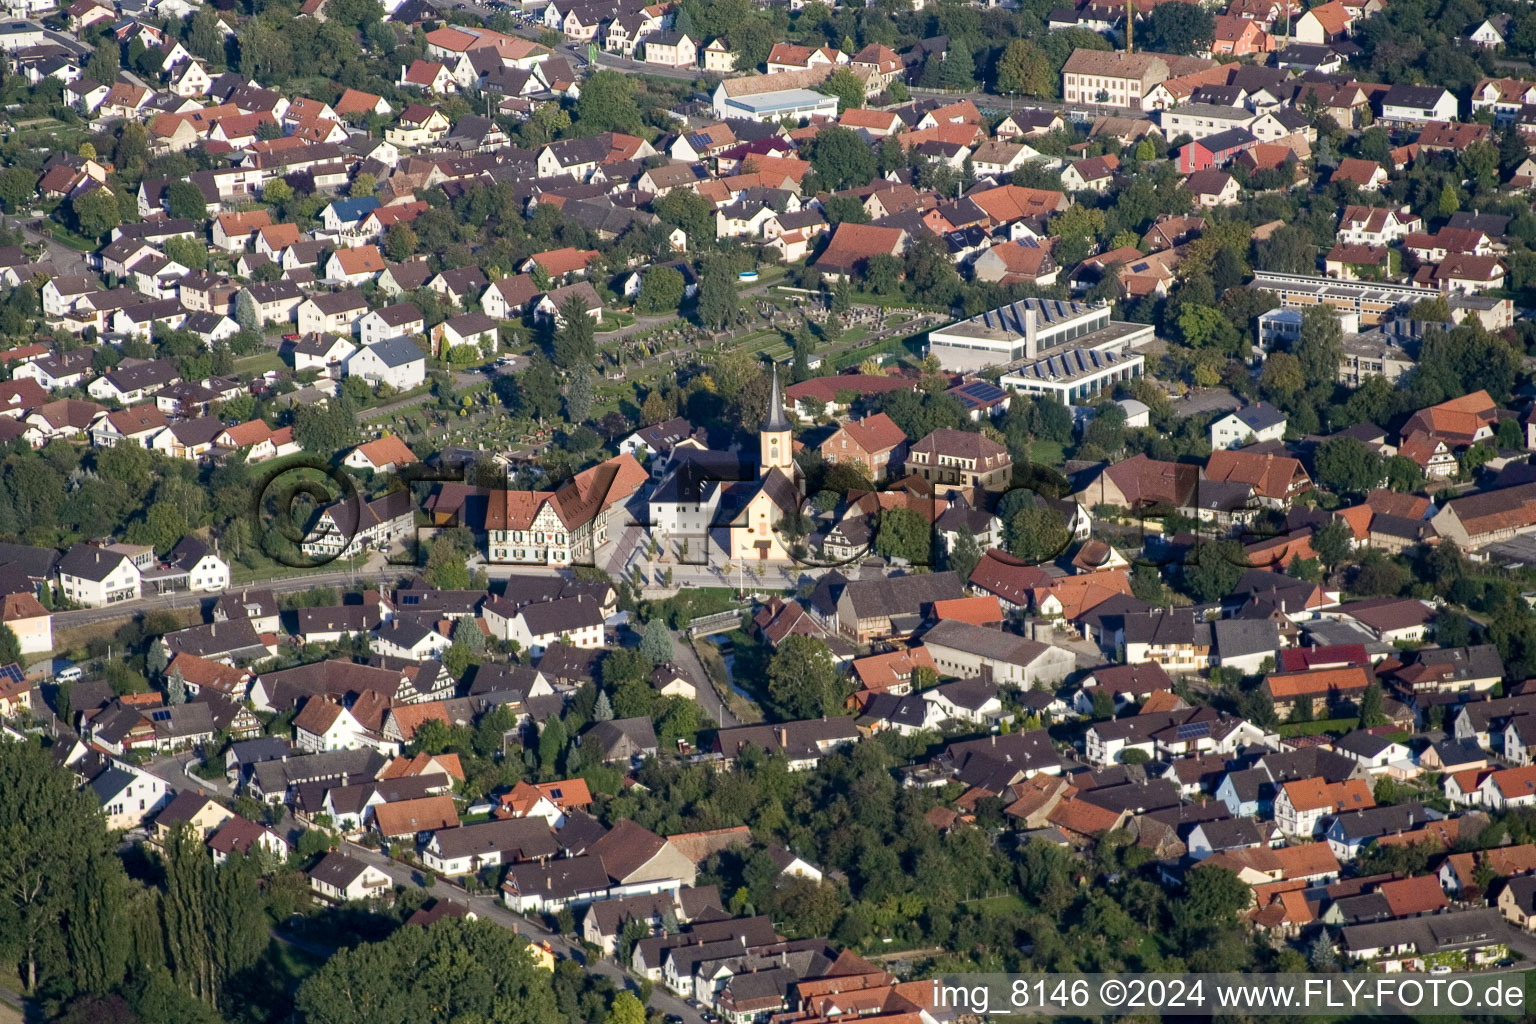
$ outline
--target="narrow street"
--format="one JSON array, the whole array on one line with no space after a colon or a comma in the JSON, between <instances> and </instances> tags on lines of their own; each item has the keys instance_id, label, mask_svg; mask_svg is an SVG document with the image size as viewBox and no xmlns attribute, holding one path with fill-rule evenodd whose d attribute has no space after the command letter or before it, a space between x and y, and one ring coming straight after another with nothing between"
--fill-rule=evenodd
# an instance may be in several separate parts
<instances>
[{"instance_id":1,"label":"narrow street","mask_svg":"<svg viewBox=\"0 0 1536 1024\"><path fill-rule=\"evenodd\" d=\"M46 222L39 220L26 221L12 218L7 223L21 231L28 243L42 246L44 251L43 258L53 263L62 273L72 275L86 273L88 269L83 253L42 234L38 227Z\"/></svg>"},{"instance_id":2,"label":"narrow street","mask_svg":"<svg viewBox=\"0 0 1536 1024\"><path fill-rule=\"evenodd\" d=\"M636 981L614 962L607 959L590 959L579 945L506 908L497 896L491 894L469 895L461 887L439 880L428 890L433 897L451 899L470 907L477 916L487 919L539 943L547 942L558 956L578 960L589 972L607 977L621 988L638 989ZM389 859L380 852L347 842L342 849L346 854L380 869L398 884L422 889L420 872ZM703 1024L701 1014L657 984L649 1004L665 1013L678 1015L691 1024Z\"/></svg>"}]
</instances>

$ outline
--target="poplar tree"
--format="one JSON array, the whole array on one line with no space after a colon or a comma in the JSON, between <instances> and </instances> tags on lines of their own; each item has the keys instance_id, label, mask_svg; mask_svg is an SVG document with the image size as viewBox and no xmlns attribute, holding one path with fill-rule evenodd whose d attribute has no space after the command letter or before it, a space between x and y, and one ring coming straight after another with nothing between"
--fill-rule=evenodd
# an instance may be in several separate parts
<instances>
[{"instance_id":1,"label":"poplar tree","mask_svg":"<svg viewBox=\"0 0 1536 1024\"><path fill-rule=\"evenodd\" d=\"M46 753L32 743L0 741L0 949L11 960L26 991L35 992L41 983L70 992L111 986L121 980L126 958L123 894L126 881L94 795L74 789L68 773L55 769Z\"/></svg>"}]
</instances>

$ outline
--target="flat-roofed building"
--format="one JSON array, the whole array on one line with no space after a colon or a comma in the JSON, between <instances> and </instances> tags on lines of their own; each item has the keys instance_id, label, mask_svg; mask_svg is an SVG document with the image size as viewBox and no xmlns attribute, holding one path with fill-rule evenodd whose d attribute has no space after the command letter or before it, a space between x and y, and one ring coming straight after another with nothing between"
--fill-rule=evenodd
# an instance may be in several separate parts
<instances>
[{"instance_id":1,"label":"flat-roofed building","mask_svg":"<svg viewBox=\"0 0 1536 1024\"><path fill-rule=\"evenodd\" d=\"M930 332L928 349L948 371L973 372L989 366L1013 370L1061 349L1126 350L1152 340L1152 327L1112 321L1110 305L1037 298L1026 298Z\"/></svg>"},{"instance_id":2,"label":"flat-roofed building","mask_svg":"<svg viewBox=\"0 0 1536 1024\"><path fill-rule=\"evenodd\" d=\"M1303 309L1318 305L1327 305L1338 311L1356 313L1362 324L1379 324L1395 311L1409 307L1421 300L1442 297L1437 289L1363 281L1343 281L1316 276L1291 274L1258 270L1249 288L1274 292L1286 307Z\"/></svg>"}]
</instances>

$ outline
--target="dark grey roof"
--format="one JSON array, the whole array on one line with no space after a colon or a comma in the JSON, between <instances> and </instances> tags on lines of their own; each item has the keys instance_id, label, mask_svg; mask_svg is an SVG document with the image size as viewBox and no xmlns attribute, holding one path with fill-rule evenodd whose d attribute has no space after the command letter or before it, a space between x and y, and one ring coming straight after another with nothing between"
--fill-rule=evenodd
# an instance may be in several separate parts
<instances>
[{"instance_id":1,"label":"dark grey roof","mask_svg":"<svg viewBox=\"0 0 1536 1024\"><path fill-rule=\"evenodd\" d=\"M1252 430L1257 431L1283 424L1286 420L1285 415L1273 406L1261 402L1234 410L1232 414Z\"/></svg>"},{"instance_id":2,"label":"dark grey roof","mask_svg":"<svg viewBox=\"0 0 1536 1024\"><path fill-rule=\"evenodd\" d=\"M113 765L91 780L90 787L102 805L121 792L135 781L136 775Z\"/></svg>"},{"instance_id":3,"label":"dark grey roof","mask_svg":"<svg viewBox=\"0 0 1536 1024\"><path fill-rule=\"evenodd\" d=\"M125 555L89 545L79 544L73 547L58 561L57 569L60 574L98 582L103 581L127 559Z\"/></svg>"},{"instance_id":4,"label":"dark grey roof","mask_svg":"<svg viewBox=\"0 0 1536 1024\"><path fill-rule=\"evenodd\" d=\"M922 636L925 645L938 645L971 653L990 660L1026 667L1032 664L1050 649L1049 645L998 629L947 618L937 623Z\"/></svg>"},{"instance_id":5,"label":"dark grey roof","mask_svg":"<svg viewBox=\"0 0 1536 1024\"><path fill-rule=\"evenodd\" d=\"M59 552L54 549L20 544L0 543L0 565L15 564L30 577L36 580L42 580L51 576L60 560Z\"/></svg>"},{"instance_id":6,"label":"dark grey roof","mask_svg":"<svg viewBox=\"0 0 1536 1024\"><path fill-rule=\"evenodd\" d=\"M425 360L425 356L417 346L407 337L398 337L377 342L368 347L385 365L392 368L408 365L412 363Z\"/></svg>"},{"instance_id":7,"label":"dark grey roof","mask_svg":"<svg viewBox=\"0 0 1536 1024\"><path fill-rule=\"evenodd\" d=\"M440 830L434 833L432 842L443 859L455 859L478 854L497 853L505 860L530 860L552 857L559 850L546 821L539 817L496 820Z\"/></svg>"},{"instance_id":8,"label":"dark grey roof","mask_svg":"<svg viewBox=\"0 0 1536 1024\"><path fill-rule=\"evenodd\" d=\"M601 604L594 598L587 595L579 594L573 597L529 604L522 607L519 612L532 636L554 636L600 625L604 618Z\"/></svg>"},{"instance_id":9,"label":"dark grey roof","mask_svg":"<svg viewBox=\"0 0 1536 1024\"><path fill-rule=\"evenodd\" d=\"M164 635L163 642L172 653L187 653L202 657L213 657L229 655L260 658L267 655L267 649L248 619L231 619L224 622L204 624Z\"/></svg>"},{"instance_id":10,"label":"dark grey roof","mask_svg":"<svg viewBox=\"0 0 1536 1024\"><path fill-rule=\"evenodd\" d=\"M577 809L571 809L566 812L564 824L556 833L556 840L560 847L561 856L566 857L578 856L609 832L596 818L584 811Z\"/></svg>"},{"instance_id":11,"label":"dark grey roof","mask_svg":"<svg viewBox=\"0 0 1536 1024\"><path fill-rule=\"evenodd\" d=\"M1278 626L1274 621L1267 619L1252 620L1236 619L1222 619L1211 625L1218 656L1223 659L1278 651L1281 644Z\"/></svg>"},{"instance_id":12,"label":"dark grey roof","mask_svg":"<svg viewBox=\"0 0 1536 1024\"><path fill-rule=\"evenodd\" d=\"M925 720L927 709L926 703L920 694L913 693L900 696L889 693L878 693L871 697L866 704L861 719L873 722L887 722L914 728L921 728Z\"/></svg>"},{"instance_id":13,"label":"dark grey roof","mask_svg":"<svg viewBox=\"0 0 1536 1024\"><path fill-rule=\"evenodd\" d=\"M261 737L231 744L227 754L233 758L234 763L246 765L265 761L280 760L289 756L292 751L289 741L280 737Z\"/></svg>"},{"instance_id":14,"label":"dark grey roof","mask_svg":"<svg viewBox=\"0 0 1536 1024\"><path fill-rule=\"evenodd\" d=\"M926 574L892 577L874 580L847 581L845 591L858 618L881 618L910 613L920 613L924 607L938 600L964 597L964 585L953 571Z\"/></svg>"},{"instance_id":15,"label":"dark grey roof","mask_svg":"<svg viewBox=\"0 0 1536 1024\"><path fill-rule=\"evenodd\" d=\"M1329 832L1337 831L1344 840L1364 841L1381 836L1400 833L1423 826L1427 822L1439 818L1419 804L1409 803L1369 808L1345 813L1333 817Z\"/></svg>"},{"instance_id":16,"label":"dark grey roof","mask_svg":"<svg viewBox=\"0 0 1536 1024\"><path fill-rule=\"evenodd\" d=\"M1353 754L1359 757L1368 759L1377 757L1391 745L1393 741L1362 729L1353 731L1334 741L1332 745L1336 750Z\"/></svg>"},{"instance_id":17,"label":"dark grey roof","mask_svg":"<svg viewBox=\"0 0 1536 1024\"><path fill-rule=\"evenodd\" d=\"M566 900L607 890L611 883L600 857L583 855L541 863L513 864L508 869L503 888L525 896L540 896L546 899Z\"/></svg>"},{"instance_id":18,"label":"dark grey roof","mask_svg":"<svg viewBox=\"0 0 1536 1024\"><path fill-rule=\"evenodd\" d=\"M1256 846L1267 842L1274 826L1261 826L1254 818L1244 816L1218 819L1201 823L1197 826L1213 849L1220 850Z\"/></svg>"},{"instance_id":19,"label":"dark grey roof","mask_svg":"<svg viewBox=\"0 0 1536 1024\"><path fill-rule=\"evenodd\" d=\"M596 723L581 736L582 743L595 742L604 759L614 759L655 754L658 748L658 742L650 717L637 717Z\"/></svg>"},{"instance_id":20,"label":"dark grey roof","mask_svg":"<svg viewBox=\"0 0 1536 1024\"><path fill-rule=\"evenodd\" d=\"M361 309L366 310L369 306L367 299L360 291L353 289L338 292L318 294L310 296L310 300L323 313L330 315Z\"/></svg>"},{"instance_id":21,"label":"dark grey roof","mask_svg":"<svg viewBox=\"0 0 1536 1024\"><path fill-rule=\"evenodd\" d=\"M1400 84L1391 87L1382 97L1381 103L1384 109L1387 105L1426 108L1432 108L1448 90L1438 86L1420 86Z\"/></svg>"},{"instance_id":22,"label":"dark grey roof","mask_svg":"<svg viewBox=\"0 0 1536 1024\"><path fill-rule=\"evenodd\" d=\"M1496 646L1486 644L1466 647L1421 649L1414 660L1418 665L1449 666L1452 672L1452 678L1459 680L1494 678L1502 678L1506 672Z\"/></svg>"},{"instance_id":23,"label":"dark grey roof","mask_svg":"<svg viewBox=\"0 0 1536 1024\"><path fill-rule=\"evenodd\" d=\"M1509 923L1493 908L1478 908L1469 910L1376 922L1345 927L1341 933L1343 948L1348 951L1377 949L1398 946L1410 940L1417 954L1423 956L1439 952L1473 948L1508 941Z\"/></svg>"},{"instance_id":24,"label":"dark grey roof","mask_svg":"<svg viewBox=\"0 0 1536 1024\"><path fill-rule=\"evenodd\" d=\"M344 890L367 870L368 864L342 853L333 852L325 855L322 859L309 873L310 878Z\"/></svg>"}]
</instances>

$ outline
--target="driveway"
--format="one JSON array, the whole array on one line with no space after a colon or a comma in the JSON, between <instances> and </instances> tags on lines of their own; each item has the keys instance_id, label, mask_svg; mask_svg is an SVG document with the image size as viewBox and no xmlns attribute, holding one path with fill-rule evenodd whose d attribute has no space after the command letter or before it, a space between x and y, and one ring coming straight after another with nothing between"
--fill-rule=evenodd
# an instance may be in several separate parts
<instances>
[{"instance_id":1,"label":"driveway","mask_svg":"<svg viewBox=\"0 0 1536 1024\"><path fill-rule=\"evenodd\" d=\"M1192 388L1183 398L1176 400L1174 404L1175 410L1182 419L1206 413L1218 413L1230 411L1242 407L1244 401L1227 388Z\"/></svg>"},{"instance_id":2,"label":"driveway","mask_svg":"<svg viewBox=\"0 0 1536 1024\"><path fill-rule=\"evenodd\" d=\"M46 259L52 262L63 274L74 275L89 273L89 269L82 253L42 234L38 229L45 222L41 220L27 221L12 220L12 224L21 231L27 242L42 246Z\"/></svg>"}]
</instances>

